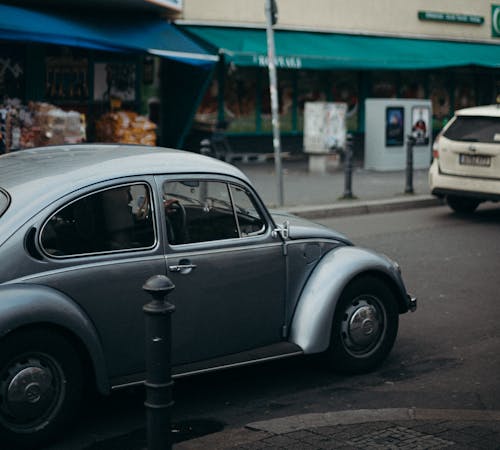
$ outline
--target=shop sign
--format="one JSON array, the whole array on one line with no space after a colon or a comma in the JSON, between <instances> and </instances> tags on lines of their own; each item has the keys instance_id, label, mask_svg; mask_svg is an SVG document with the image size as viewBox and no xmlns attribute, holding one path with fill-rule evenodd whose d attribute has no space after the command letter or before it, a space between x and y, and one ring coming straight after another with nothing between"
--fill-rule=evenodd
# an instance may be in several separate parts
<instances>
[{"instance_id":1,"label":"shop sign","mask_svg":"<svg viewBox=\"0 0 500 450\"><path fill-rule=\"evenodd\" d=\"M295 57L291 56L289 57L281 56L276 56L275 61L276 67L280 68L293 69L298 69L302 68L302 59L299 57ZM254 55L253 59L253 63L261 67L267 67L269 60L267 56L263 55Z\"/></svg>"},{"instance_id":2,"label":"shop sign","mask_svg":"<svg viewBox=\"0 0 500 450\"><path fill-rule=\"evenodd\" d=\"M491 5L491 13L492 33L492 37L500 37L500 5Z\"/></svg>"},{"instance_id":3,"label":"shop sign","mask_svg":"<svg viewBox=\"0 0 500 450\"><path fill-rule=\"evenodd\" d=\"M478 25L482 25L484 22L484 16L472 15L455 13L451 13L428 11L418 11L418 18L421 20L432 21L447 22L467 24Z\"/></svg>"}]
</instances>

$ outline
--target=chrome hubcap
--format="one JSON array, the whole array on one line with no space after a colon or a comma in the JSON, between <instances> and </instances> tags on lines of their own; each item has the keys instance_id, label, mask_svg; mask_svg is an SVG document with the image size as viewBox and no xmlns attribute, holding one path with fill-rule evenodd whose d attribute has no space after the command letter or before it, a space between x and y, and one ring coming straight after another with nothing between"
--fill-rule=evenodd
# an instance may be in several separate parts
<instances>
[{"instance_id":1,"label":"chrome hubcap","mask_svg":"<svg viewBox=\"0 0 500 450\"><path fill-rule=\"evenodd\" d=\"M64 394L63 374L59 365L46 354L39 357L19 359L11 363L9 367L2 371L0 398L0 420L11 428L28 429L37 425L50 418L52 413L56 410Z\"/></svg>"},{"instance_id":2,"label":"chrome hubcap","mask_svg":"<svg viewBox=\"0 0 500 450\"><path fill-rule=\"evenodd\" d=\"M374 297L363 296L356 299L348 306L345 312L341 326L341 334L344 344L345 349L354 356L367 356L377 348L381 341L385 332L386 320L385 311L379 300Z\"/></svg>"}]
</instances>

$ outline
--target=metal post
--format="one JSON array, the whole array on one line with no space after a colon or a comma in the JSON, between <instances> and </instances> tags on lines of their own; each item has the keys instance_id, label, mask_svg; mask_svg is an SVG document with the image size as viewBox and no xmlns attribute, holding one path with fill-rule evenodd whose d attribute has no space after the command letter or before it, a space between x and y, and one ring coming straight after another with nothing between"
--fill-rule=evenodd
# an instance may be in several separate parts
<instances>
[{"instance_id":1,"label":"metal post","mask_svg":"<svg viewBox=\"0 0 500 450\"><path fill-rule=\"evenodd\" d=\"M345 159L344 164L344 193L342 198L347 199L353 199L354 197L352 190L352 173L353 165L352 167L353 152L352 148L353 144L353 137L351 133L348 133L346 137Z\"/></svg>"},{"instance_id":2,"label":"metal post","mask_svg":"<svg viewBox=\"0 0 500 450\"><path fill-rule=\"evenodd\" d=\"M268 57L269 83L270 89L273 135L274 158L277 180L278 202L279 206L284 206L283 174L282 169L280 131L279 116L277 78L275 48L273 25L273 18L275 11L275 7L273 10L273 0L266 0L265 8L267 23L266 29Z\"/></svg>"},{"instance_id":3,"label":"metal post","mask_svg":"<svg viewBox=\"0 0 500 450\"><path fill-rule=\"evenodd\" d=\"M413 150L416 140L414 136L408 134L407 139L407 153L406 176L406 181L405 194L414 194L413 183Z\"/></svg>"},{"instance_id":4,"label":"metal post","mask_svg":"<svg viewBox=\"0 0 500 450\"><path fill-rule=\"evenodd\" d=\"M171 379L171 316L176 307L166 301L166 296L176 287L165 275L157 275L148 279L142 288L151 295L153 300L144 306L146 339L146 399L145 403L147 418L147 434L148 450L168 450L172 449L171 430L171 410L173 405L172 392L173 383Z\"/></svg>"}]
</instances>

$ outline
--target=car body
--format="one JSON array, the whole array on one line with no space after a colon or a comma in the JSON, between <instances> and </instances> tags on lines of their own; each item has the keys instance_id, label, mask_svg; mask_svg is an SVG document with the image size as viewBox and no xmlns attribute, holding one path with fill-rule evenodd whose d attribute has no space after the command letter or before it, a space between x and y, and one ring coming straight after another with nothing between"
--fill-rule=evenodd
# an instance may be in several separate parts
<instances>
[{"instance_id":1,"label":"car body","mask_svg":"<svg viewBox=\"0 0 500 450\"><path fill-rule=\"evenodd\" d=\"M451 208L460 213L472 213L480 203L486 201L500 201L500 108L496 105L460 109L436 138L433 150L434 159L429 172L429 181L432 194L446 199Z\"/></svg>"},{"instance_id":2,"label":"car body","mask_svg":"<svg viewBox=\"0 0 500 450\"><path fill-rule=\"evenodd\" d=\"M335 369L360 373L380 365L393 346L398 327L398 315L416 308L416 300L408 295L397 264L385 256L354 246L345 236L333 230L281 212L273 214L267 210L246 176L233 166L211 158L177 150L133 146L93 144L25 150L0 157L0 396L0 432L9 440L26 443L45 439L67 420L79 400L84 382L92 382L103 395L115 388L143 382L145 374L143 305L152 300L142 285L154 275L167 275L176 287L167 299L176 307L172 319L172 370L175 377L301 354L323 353Z\"/></svg>"}]
</instances>

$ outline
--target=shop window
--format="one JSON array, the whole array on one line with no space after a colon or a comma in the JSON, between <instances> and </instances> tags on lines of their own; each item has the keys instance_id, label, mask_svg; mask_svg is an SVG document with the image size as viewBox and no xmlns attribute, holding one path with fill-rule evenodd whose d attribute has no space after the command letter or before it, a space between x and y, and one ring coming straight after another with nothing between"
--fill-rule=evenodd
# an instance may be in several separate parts
<instances>
[{"instance_id":1,"label":"shop window","mask_svg":"<svg viewBox=\"0 0 500 450\"><path fill-rule=\"evenodd\" d=\"M472 73L468 74L463 73L458 73L455 77L454 105L454 109L457 110L473 106L476 106L476 94L474 86L474 77Z\"/></svg>"},{"instance_id":2,"label":"shop window","mask_svg":"<svg viewBox=\"0 0 500 450\"><path fill-rule=\"evenodd\" d=\"M150 248L154 246L155 242L151 197L149 188L143 184L133 184L104 190L84 197L72 203L55 213L45 224L41 233L41 245L46 253L54 257L65 257L126 250Z\"/></svg>"},{"instance_id":3,"label":"shop window","mask_svg":"<svg viewBox=\"0 0 500 450\"><path fill-rule=\"evenodd\" d=\"M8 45L2 44L0 47L0 99L7 98L16 98L23 99L24 97L25 85L25 72L24 55L22 47L10 44Z\"/></svg>"},{"instance_id":4,"label":"shop window","mask_svg":"<svg viewBox=\"0 0 500 450\"><path fill-rule=\"evenodd\" d=\"M433 118L433 129L441 129L446 124L450 117L451 112L450 103L450 95L449 93L447 75L440 73L434 73L429 76L429 81L430 97L432 102Z\"/></svg>"},{"instance_id":5,"label":"shop window","mask_svg":"<svg viewBox=\"0 0 500 450\"><path fill-rule=\"evenodd\" d=\"M209 131L214 130L217 124L218 114L219 82L215 77L206 91L195 115L194 124L194 129Z\"/></svg>"},{"instance_id":6,"label":"shop window","mask_svg":"<svg viewBox=\"0 0 500 450\"><path fill-rule=\"evenodd\" d=\"M280 127L280 131L285 132L292 131L293 127L294 88L293 76L293 72L289 70L278 70L277 76L278 80L278 97L279 105ZM261 92L261 130L267 132L272 131L272 124L271 103L269 85L269 76L267 70L261 70L261 74L263 80Z\"/></svg>"},{"instance_id":7,"label":"shop window","mask_svg":"<svg viewBox=\"0 0 500 450\"><path fill-rule=\"evenodd\" d=\"M88 70L89 65L87 57L76 56L68 52L61 56L47 56L45 63L46 71L46 79L45 98L50 101L87 101L89 97Z\"/></svg>"},{"instance_id":8,"label":"shop window","mask_svg":"<svg viewBox=\"0 0 500 450\"><path fill-rule=\"evenodd\" d=\"M136 98L136 64L127 62L96 62L94 65L94 100L109 102L115 99L121 102L133 102Z\"/></svg>"},{"instance_id":9,"label":"shop window","mask_svg":"<svg viewBox=\"0 0 500 450\"><path fill-rule=\"evenodd\" d=\"M306 102L323 101L327 100L325 83L327 84L323 78L321 72L307 71L299 71L297 84L298 86L298 109L297 113L298 119L298 130L302 132L304 125L304 110Z\"/></svg>"},{"instance_id":10,"label":"shop window","mask_svg":"<svg viewBox=\"0 0 500 450\"><path fill-rule=\"evenodd\" d=\"M372 75L371 97L376 98L397 98L397 77L396 73L392 72L374 72Z\"/></svg>"},{"instance_id":11,"label":"shop window","mask_svg":"<svg viewBox=\"0 0 500 450\"><path fill-rule=\"evenodd\" d=\"M228 71L225 83L224 102L224 116L229 125L228 131L233 132L256 132L256 114L257 110L256 106L257 92L257 68L235 68L232 66L228 66Z\"/></svg>"},{"instance_id":12,"label":"shop window","mask_svg":"<svg viewBox=\"0 0 500 450\"><path fill-rule=\"evenodd\" d=\"M329 80L330 91L331 93L330 97L333 102L347 103L346 124L348 131L356 131L358 128L359 96L359 86L357 74L354 72L334 72Z\"/></svg>"},{"instance_id":13,"label":"shop window","mask_svg":"<svg viewBox=\"0 0 500 450\"><path fill-rule=\"evenodd\" d=\"M424 75L414 72L402 72L401 76L400 85L400 97L404 99L424 99L426 94L425 95Z\"/></svg>"}]
</instances>

